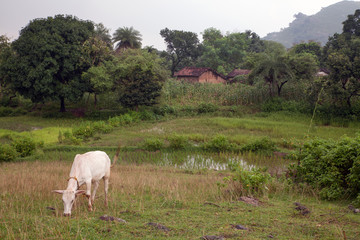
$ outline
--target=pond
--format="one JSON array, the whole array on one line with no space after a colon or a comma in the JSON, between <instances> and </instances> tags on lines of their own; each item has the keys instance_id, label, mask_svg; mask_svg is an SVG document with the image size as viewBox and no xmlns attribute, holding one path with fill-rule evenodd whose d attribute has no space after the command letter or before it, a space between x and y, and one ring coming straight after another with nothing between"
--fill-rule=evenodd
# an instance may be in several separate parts
<instances>
[{"instance_id":1,"label":"pond","mask_svg":"<svg viewBox=\"0 0 360 240\"><path fill-rule=\"evenodd\" d=\"M291 162L290 160L276 156L263 156L249 153L241 155L234 153L209 153L203 152L199 153L183 152L181 151L166 153L158 151L156 152L137 151L133 152L122 152L122 159L128 162L141 164L142 163L149 163L161 166L173 166L180 169L191 170L199 170L206 169L219 171L224 170L229 170L229 167L233 165L239 165L246 170L250 170L255 167L262 168L267 168L271 174L279 174L285 171Z\"/></svg>"}]
</instances>

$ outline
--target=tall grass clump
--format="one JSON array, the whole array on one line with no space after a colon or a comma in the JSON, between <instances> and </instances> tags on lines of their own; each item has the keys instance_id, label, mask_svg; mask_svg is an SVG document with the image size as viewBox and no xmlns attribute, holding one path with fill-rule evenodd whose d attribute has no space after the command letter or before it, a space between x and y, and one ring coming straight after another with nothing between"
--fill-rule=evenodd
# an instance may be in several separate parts
<instances>
[{"instance_id":1,"label":"tall grass clump","mask_svg":"<svg viewBox=\"0 0 360 240\"><path fill-rule=\"evenodd\" d=\"M265 171L267 170L254 167L250 169L244 169L240 164L235 164L229 167L233 173L229 176L224 178L222 183L218 183L218 186L223 190L225 189L224 193L232 198L237 198L241 196L262 196L268 192L268 185L272 179L271 175Z\"/></svg>"}]
</instances>

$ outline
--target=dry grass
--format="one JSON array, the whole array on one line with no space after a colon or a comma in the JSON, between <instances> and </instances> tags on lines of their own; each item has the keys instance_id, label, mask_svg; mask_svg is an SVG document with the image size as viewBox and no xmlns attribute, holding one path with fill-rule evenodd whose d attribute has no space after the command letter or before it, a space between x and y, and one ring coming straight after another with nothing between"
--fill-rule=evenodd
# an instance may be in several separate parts
<instances>
[{"instance_id":1,"label":"dry grass","mask_svg":"<svg viewBox=\"0 0 360 240\"><path fill-rule=\"evenodd\" d=\"M185 202L188 201L202 202L217 195L217 191L216 182L222 179L221 175L215 174L184 174L184 171L171 168L162 168L152 165L117 165L111 170L110 191L110 199L116 200L120 195L131 198L134 196L140 198L145 195L161 196L166 199ZM0 169L0 191L2 196L8 195L17 196L22 195L38 201L45 200L54 200L54 196L56 196L56 201L61 202L61 198L50 192L55 189L65 189L69 172L71 167L71 162L65 161L44 162L36 161L33 162L3 163ZM101 183L96 197L103 199L103 184ZM80 187L85 189L85 186Z\"/></svg>"},{"instance_id":2,"label":"dry grass","mask_svg":"<svg viewBox=\"0 0 360 240\"><path fill-rule=\"evenodd\" d=\"M302 196L290 196L281 195L284 200L276 199L262 199L263 204L257 208L239 201L226 201L220 197L216 183L222 179L221 173L210 171L200 174L190 174L178 169L150 165L118 164L112 170L109 207L105 208L103 204L104 196L102 183L98 191L94 212L88 212L85 198L79 198L71 218L62 217L63 206L59 195L50 192L54 189L62 189L66 187L66 182L71 166L71 161L43 161L4 163L0 165L0 239L199 239L205 235L215 235L226 236L226 239L264 239L271 235L279 239L343 239L343 230L349 239L357 239L360 235L359 229L360 219L341 206L308 200ZM293 211L293 201L300 201L311 209L312 213L307 218ZM98 218L104 214L125 219L127 223L104 222ZM160 223L171 229L168 233L148 226L149 222ZM243 224L251 230L238 231L231 224ZM55 211L49 210L48 207L54 207ZM214 205L203 204L208 201Z\"/></svg>"}]
</instances>

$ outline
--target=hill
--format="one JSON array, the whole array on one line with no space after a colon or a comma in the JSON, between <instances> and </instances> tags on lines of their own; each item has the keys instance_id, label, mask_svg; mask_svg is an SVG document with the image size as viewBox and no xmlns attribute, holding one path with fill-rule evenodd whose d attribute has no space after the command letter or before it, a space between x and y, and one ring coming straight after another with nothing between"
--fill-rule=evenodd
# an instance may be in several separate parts
<instances>
[{"instance_id":1,"label":"hill","mask_svg":"<svg viewBox=\"0 0 360 240\"><path fill-rule=\"evenodd\" d=\"M262 39L267 40L275 41L281 43L288 48L295 44L305 41L314 41L319 42L324 46L328 40L328 37L336 33L342 32L342 22L346 20L349 14L354 14L355 10L360 8L360 1L343 1L324 8L320 11L314 15L308 16L302 13L299 13L294 16L296 18L293 22L289 24L289 27L283 29L279 32L274 32L270 33Z\"/></svg>"}]
</instances>

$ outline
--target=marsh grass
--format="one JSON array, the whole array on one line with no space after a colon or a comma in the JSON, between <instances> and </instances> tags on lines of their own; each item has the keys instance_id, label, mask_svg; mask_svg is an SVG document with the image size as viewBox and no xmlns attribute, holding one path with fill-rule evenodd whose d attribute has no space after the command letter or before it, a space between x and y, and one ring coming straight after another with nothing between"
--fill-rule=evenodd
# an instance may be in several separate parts
<instances>
[{"instance_id":1,"label":"marsh grass","mask_svg":"<svg viewBox=\"0 0 360 240\"><path fill-rule=\"evenodd\" d=\"M94 212L87 212L86 207L86 199L78 196L72 218L62 217L63 208L60 195L50 192L55 189L64 189L72 161L61 161L53 160L48 162L40 161L9 163L0 164L0 199L1 203L0 214L0 239L166 239L199 239L205 235L213 235L224 236L228 239L263 239L271 235L279 239L344 239L343 231L349 240L360 237L360 217L353 214L341 203L320 202L308 195L300 195L290 191L277 197L269 196L261 199L262 204L258 208L239 201L229 201L223 197L216 184L223 179L225 173L210 171L194 174L180 169L150 165L118 164L112 169L109 208L104 207L103 183L101 183L97 195ZM300 201L312 210L310 216L303 216L295 211L293 205L294 201ZM122 223L101 221L99 217L106 214L127 220L126 224ZM168 233L146 225L150 222L160 223L171 229ZM242 231L234 229L231 224L242 224L250 230ZM47 207L55 208L54 212Z\"/></svg>"}]
</instances>

